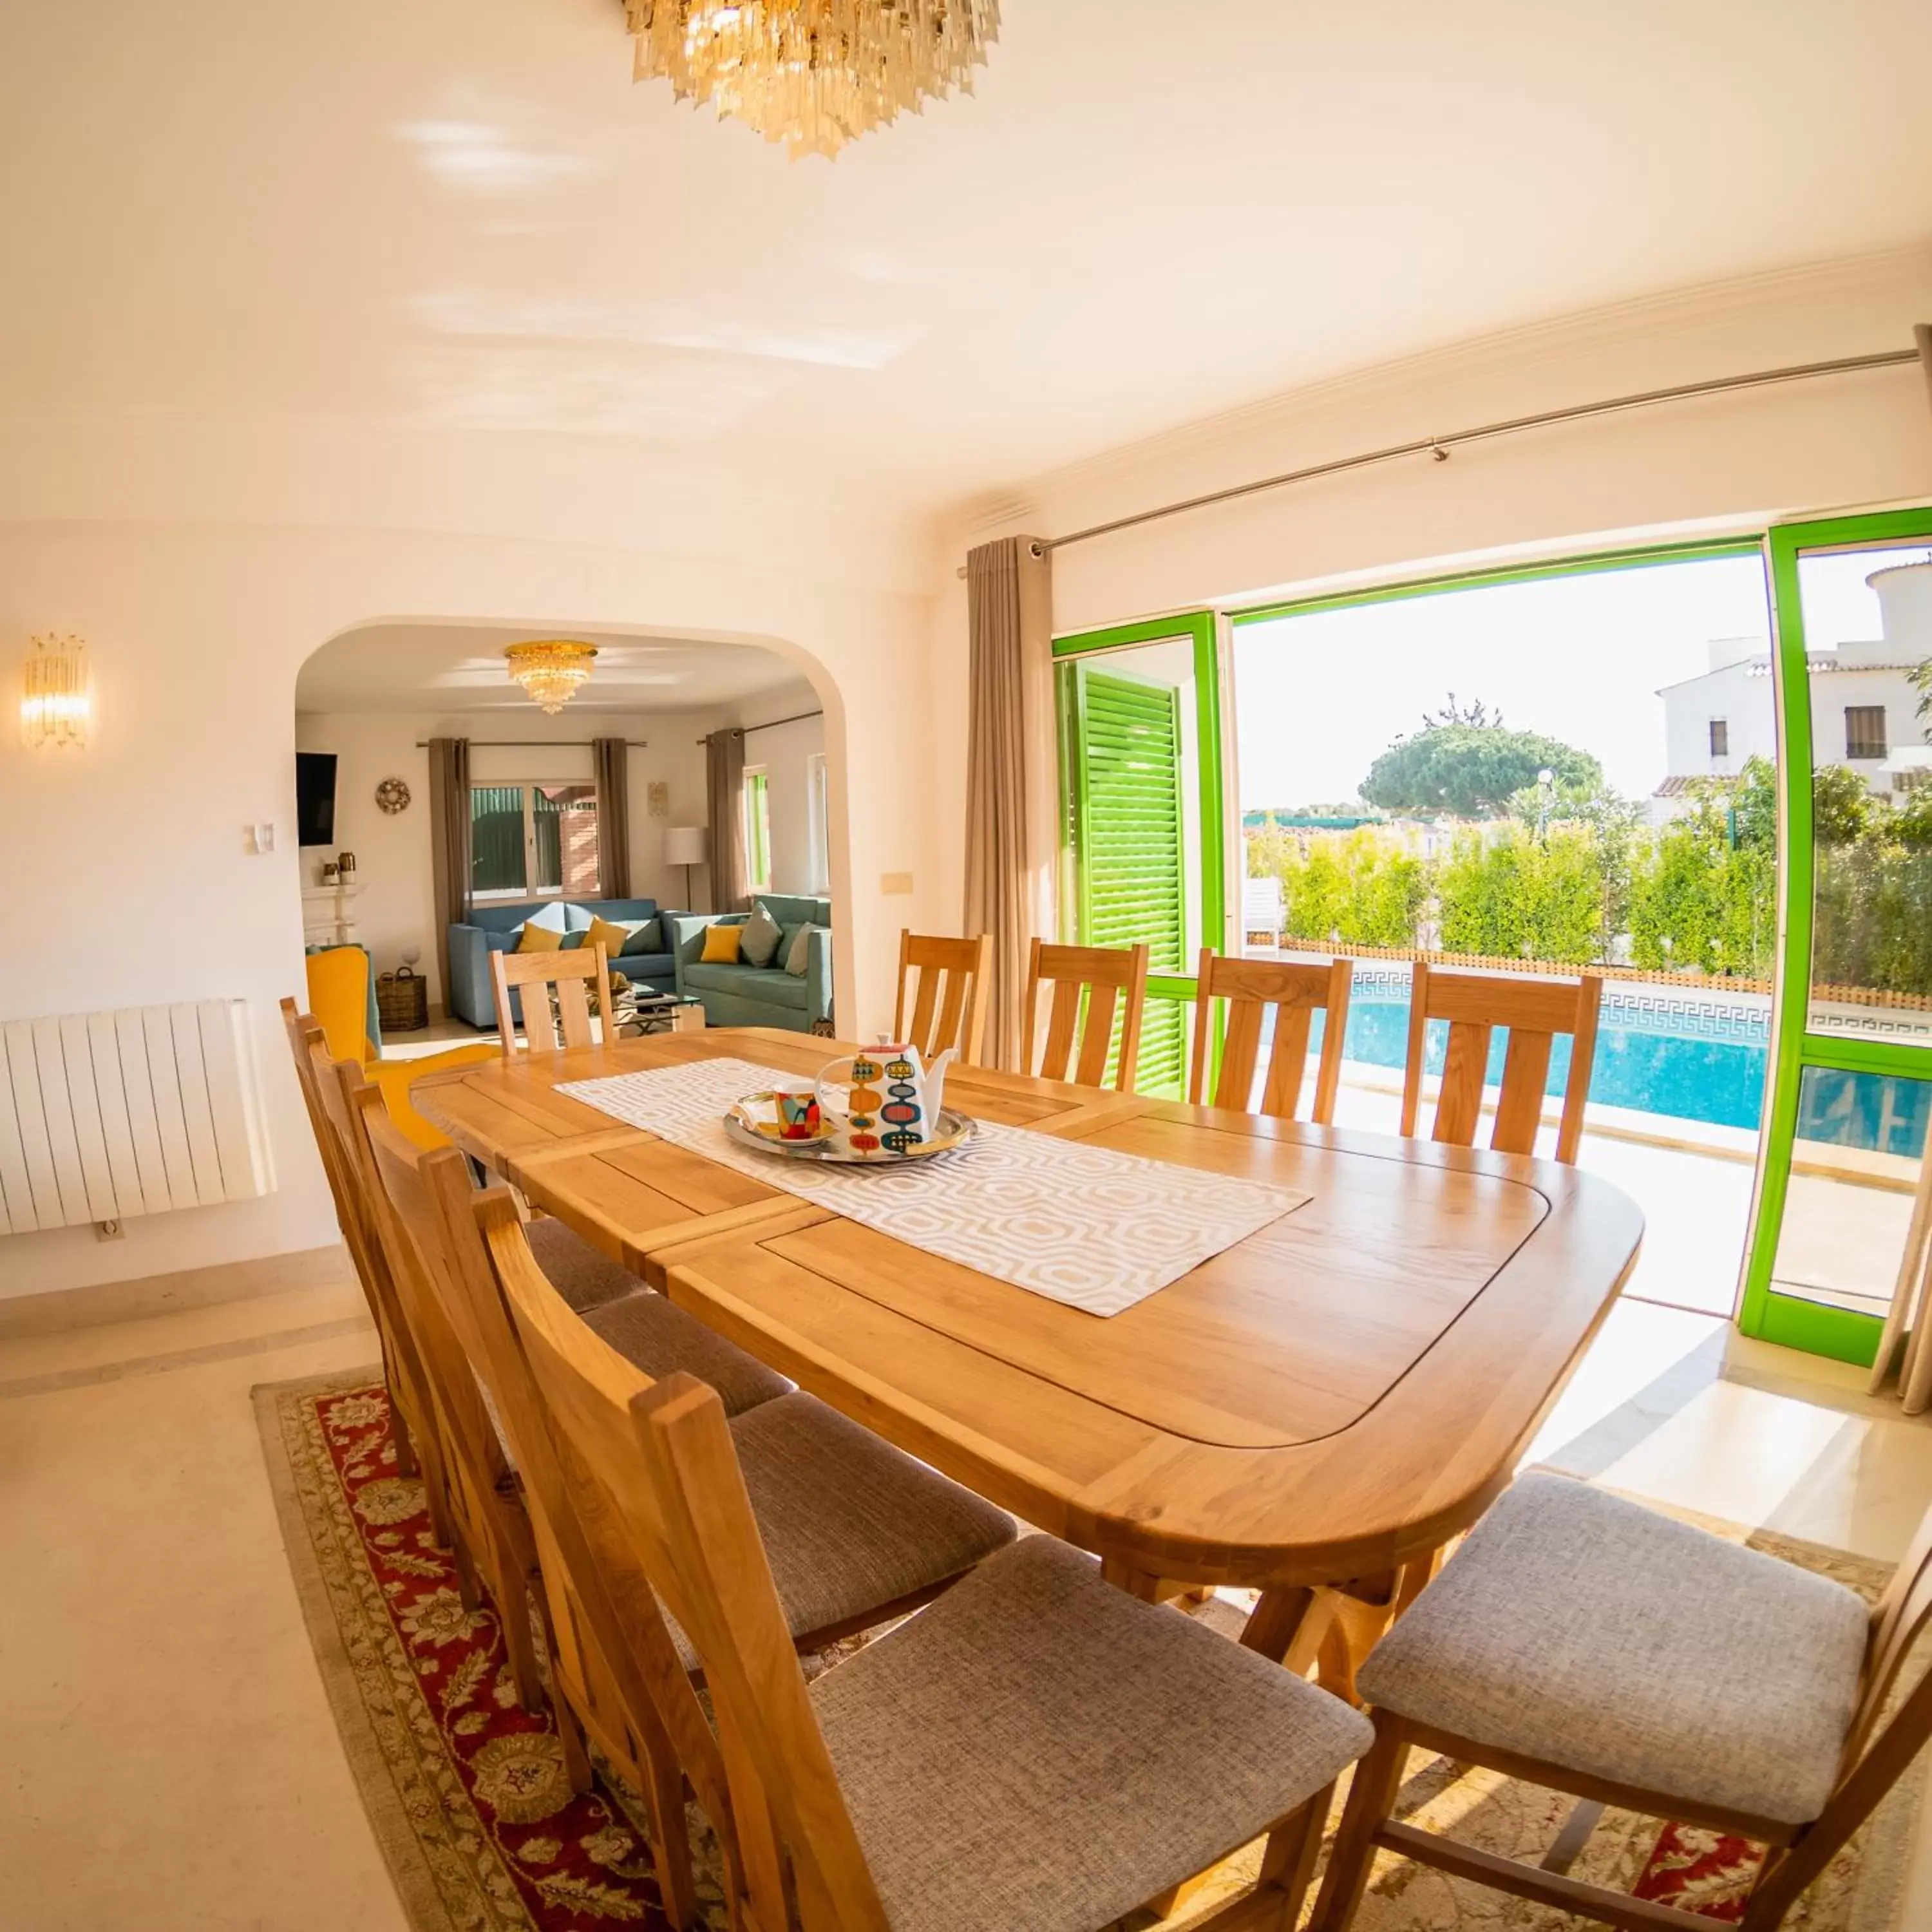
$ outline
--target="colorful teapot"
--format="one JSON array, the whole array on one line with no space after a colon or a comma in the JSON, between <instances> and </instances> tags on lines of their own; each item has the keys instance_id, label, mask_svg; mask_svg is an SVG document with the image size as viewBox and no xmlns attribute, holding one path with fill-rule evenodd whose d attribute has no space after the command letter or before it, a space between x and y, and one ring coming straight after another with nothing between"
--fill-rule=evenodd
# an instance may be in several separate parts
<instances>
[{"instance_id":1,"label":"colorful teapot","mask_svg":"<svg viewBox=\"0 0 1932 1932\"><path fill-rule=\"evenodd\" d=\"M946 1064L956 1054L949 1048L927 1068L915 1046L883 1042L875 1048L829 1063L818 1075L820 1109L832 1112L825 1090L829 1085L850 1083L847 1110L849 1144L856 1151L904 1153L936 1136L942 1106Z\"/></svg>"}]
</instances>

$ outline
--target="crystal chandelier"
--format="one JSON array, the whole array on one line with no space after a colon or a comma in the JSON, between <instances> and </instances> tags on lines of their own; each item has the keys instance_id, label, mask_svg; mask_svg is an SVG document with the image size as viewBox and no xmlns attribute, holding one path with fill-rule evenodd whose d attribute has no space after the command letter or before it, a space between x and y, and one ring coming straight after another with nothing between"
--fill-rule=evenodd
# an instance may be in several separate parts
<instances>
[{"instance_id":1,"label":"crystal chandelier","mask_svg":"<svg viewBox=\"0 0 1932 1932\"><path fill-rule=\"evenodd\" d=\"M519 643L506 649L509 676L546 714L558 714L591 674L592 662L598 653L595 647L576 641L553 640Z\"/></svg>"},{"instance_id":2,"label":"crystal chandelier","mask_svg":"<svg viewBox=\"0 0 1932 1932\"><path fill-rule=\"evenodd\" d=\"M92 693L83 641L77 637L47 635L32 638L32 652L25 664L20 712L22 738L26 746L85 746L92 714Z\"/></svg>"},{"instance_id":3,"label":"crystal chandelier","mask_svg":"<svg viewBox=\"0 0 1932 1932\"><path fill-rule=\"evenodd\" d=\"M973 68L984 64L999 26L999 0L625 0L630 31L635 40L634 78L668 78L677 98L712 101L721 118L740 118L796 158L808 153L834 156L844 143L956 88L971 93Z\"/></svg>"}]
</instances>

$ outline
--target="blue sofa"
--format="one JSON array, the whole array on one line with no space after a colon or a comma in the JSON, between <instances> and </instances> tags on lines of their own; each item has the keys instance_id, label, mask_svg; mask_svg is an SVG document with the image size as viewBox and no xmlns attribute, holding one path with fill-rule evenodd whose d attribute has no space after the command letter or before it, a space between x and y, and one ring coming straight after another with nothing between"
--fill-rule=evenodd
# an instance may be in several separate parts
<instances>
[{"instance_id":1,"label":"blue sofa","mask_svg":"<svg viewBox=\"0 0 1932 1932\"><path fill-rule=\"evenodd\" d=\"M666 941L670 938L670 922L686 916L664 912L650 898L596 902L536 901L490 904L472 908L469 921L448 927L450 971L446 1005L449 1015L478 1027L494 1028L496 1022L489 955L516 948L523 926L530 921L564 932L566 950L580 944L596 916L616 922L663 919ZM624 953L610 964L633 984L664 993L674 990L677 982L672 954L668 949L646 953ZM512 991L513 1011L518 997Z\"/></svg>"},{"instance_id":2,"label":"blue sofa","mask_svg":"<svg viewBox=\"0 0 1932 1932\"><path fill-rule=\"evenodd\" d=\"M808 942L807 971L801 978L784 970L787 947L783 942L770 967L703 963L704 932L712 925L743 924L750 914L665 914L667 935L673 940L676 991L702 1000L708 1025L766 1026L809 1033L814 1022L830 1020L832 1003L831 902L829 899L764 893L754 896L786 931L804 922L815 927Z\"/></svg>"}]
</instances>

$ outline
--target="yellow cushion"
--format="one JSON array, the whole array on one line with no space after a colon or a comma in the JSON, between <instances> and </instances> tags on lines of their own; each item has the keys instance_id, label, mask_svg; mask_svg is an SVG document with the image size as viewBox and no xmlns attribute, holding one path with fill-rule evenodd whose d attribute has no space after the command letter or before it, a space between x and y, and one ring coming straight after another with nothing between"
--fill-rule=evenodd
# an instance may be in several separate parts
<instances>
[{"instance_id":1,"label":"yellow cushion","mask_svg":"<svg viewBox=\"0 0 1932 1932\"><path fill-rule=\"evenodd\" d=\"M520 953L556 951L562 950L563 936L562 933L538 925L532 922L524 924L516 951Z\"/></svg>"},{"instance_id":2,"label":"yellow cushion","mask_svg":"<svg viewBox=\"0 0 1932 1932\"><path fill-rule=\"evenodd\" d=\"M582 943L586 951L601 944L604 946L608 960L614 964L631 935L625 927L593 915L592 922Z\"/></svg>"},{"instance_id":3,"label":"yellow cushion","mask_svg":"<svg viewBox=\"0 0 1932 1932\"><path fill-rule=\"evenodd\" d=\"M742 927L736 925L712 925L706 929L701 964L739 964Z\"/></svg>"}]
</instances>

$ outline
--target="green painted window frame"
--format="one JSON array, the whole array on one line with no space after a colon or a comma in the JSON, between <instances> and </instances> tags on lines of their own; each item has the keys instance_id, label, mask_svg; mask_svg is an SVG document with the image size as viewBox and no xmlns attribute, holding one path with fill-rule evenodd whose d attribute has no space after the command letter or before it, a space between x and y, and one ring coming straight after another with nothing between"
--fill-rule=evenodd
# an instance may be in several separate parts
<instances>
[{"instance_id":1,"label":"green painted window frame","mask_svg":"<svg viewBox=\"0 0 1932 1932\"><path fill-rule=\"evenodd\" d=\"M771 892L772 887L768 773L764 767L754 767L744 773L748 890Z\"/></svg>"},{"instance_id":2,"label":"green painted window frame","mask_svg":"<svg viewBox=\"0 0 1932 1932\"><path fill-rule=\"evenodd\" d=\"M1225 951L1228 937L1227 873L1232 778L1226 764L1227 682L1223 674L1221 620L1214 610L1198 610L1055 638L1053 642L1060 814L1060 931L1077 942L1082 932L1078 837L1077 760L1071 739L1077 724L1058 670L1082 658L1171 640L1188 640L1193 649L1200 839L1201 930L1204 942ZM1188 1004L1198 998L1198 974L1149 974L1148 999ZM1220 1040L1217 1028L1214 1051L1217 1060ZM1190 1048L1183 1040L1184 1063Z\"/></svg>"},{"instance_id":3,"label":"green painted window frame","mask_svg":"<svg viewBox=\"0 0 1932 1932\"><path fill-rule=\"evenodd\" d=\"M1789 1189L1802 1078L1808 1066L1932 1081L1932 1048L1814 1032L1809 1028L1815 922L1812 790L1814 730L1798 562L1804 554L1932 539L1932 506L1916 508L1774 524L1764 539L1772 601L1780 823L1779 932L1765 1126L1737 1324L1742 1334L1867 1366L1874 1360L1883 1324L1881 1317L1810 1301L1774 1290L1772 1282Z\"/></svg>"},{"instance_id":4,"label":"green painted window frame","mask_svg":"<svg viewBox=\"0 0 1932 1932\"><path fill-rule=\"evenodd\" d=\"M1226 946L1228 782L1224 766L1225 702L1217 618L1213 611L1197 612L1054 638L1052 649L1054 663L1172 640L1189 639L1193 647L1201 838L1201 924L1203 937L1219 951ZM1056 691L1063 857L1072 848L1076 810L1069 735L1075 723ZM1150 975L1148 986L1151 997L1192 1001L1196 995L1197 976L1190 974ZM1061 929L1078 938L1076 867L1062 866Z\"/></svg>"}]
</instances>

